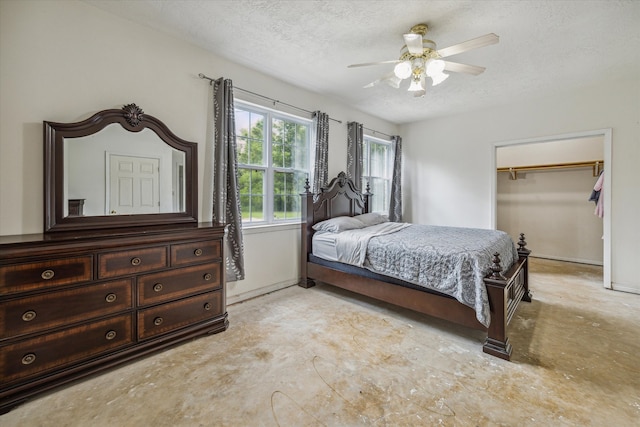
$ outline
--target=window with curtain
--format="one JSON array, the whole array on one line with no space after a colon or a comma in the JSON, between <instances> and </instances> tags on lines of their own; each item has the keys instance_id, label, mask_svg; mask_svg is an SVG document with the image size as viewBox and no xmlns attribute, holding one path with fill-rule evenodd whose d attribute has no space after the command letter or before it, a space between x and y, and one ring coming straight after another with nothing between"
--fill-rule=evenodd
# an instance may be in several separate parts
<instances>
[{"instance_id":1,"label":"window with curtain","mask_svg":"<svg viewBox=\"0 0 640 427\"><path fill-rule=\"evenodd\" d=\"M393 175L393 151L392 142L368 136L365 136L363 147L363 166L362 189L366 189L368 183L370 187L370 191L373 195L371 202L371 211L384 214L388 214L390 201L391 186Z\"/></svg>"},{"instance_id":2,"label":"window with curtain","mask_svg":"<svg viewBox=\"0 0 640 427\"><path fill-rule=\"evenodd\" d=\"M304 192L305 179L310 175L310 146L311 120L242 102L236 100L235 110L236 135L238 154L238 176L243 224L247 226L279 223L297 220L301 218L300 193Z\"/></svg>"}]
</instances>

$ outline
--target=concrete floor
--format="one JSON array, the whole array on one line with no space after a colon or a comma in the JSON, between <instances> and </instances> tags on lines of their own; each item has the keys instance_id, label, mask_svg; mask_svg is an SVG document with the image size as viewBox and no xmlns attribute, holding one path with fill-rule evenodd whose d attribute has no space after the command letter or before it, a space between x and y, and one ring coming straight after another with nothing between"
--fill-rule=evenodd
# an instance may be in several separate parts
<instances>
[{"instance_id":1,"label":"concrete floor","mask_svg":"<svg viewBox=\"0 0 640 427\"><path fill-rule=\"evenodd\" d=\"M222 334L205 337L34 399L0 418L1 426L353 426L357 425L534 426L636 426L640 417L640 296L603 289L601 268L532 258L530 279L534 302L521 304L508 330L515 351L511 363L482 353L483 333L365 299L325 285L306 290L296 286L229 307L230 329Z\"/></svg>"}]
</instances>

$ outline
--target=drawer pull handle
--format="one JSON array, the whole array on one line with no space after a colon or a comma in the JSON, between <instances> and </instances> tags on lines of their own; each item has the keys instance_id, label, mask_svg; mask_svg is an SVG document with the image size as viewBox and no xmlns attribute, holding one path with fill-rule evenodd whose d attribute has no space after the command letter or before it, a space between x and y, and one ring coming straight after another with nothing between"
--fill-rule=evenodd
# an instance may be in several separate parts
<instances>
[{"instance_id":1,"label":"drawer pull handle","mask_svg":"<svg viewBox=\"0 0 640 427\"><path fill-rule=\"evenodd\" d=\"M208 302L204 304L204 309L207 311L209 311L211 308L212 307L210 303L208 303Z\"/></svg>"},{"instance_id":2,"label":"drawer pull handle","mask_svg":"<svg viewBox=\"0 0 640 427\"><path fill-rule=\"evenodd\" d=\"M47 280L51 279L53 278L55 274L53 270L44 270L41 275L42 279Z\"/></svg>"},{"instance_id":3,"label":"drawer pull handle","mask_svg":"<svg viewBox=\"0 0 640 427\"><path fill-rule=\"evenodd\" d=\"M37 314L35 311L31 310L30 310L23 313L22 318L23 321L28 322L33 320L36 318Z\"/></svg>"},{"instance_id":4,"label":"drawer pull handle","mask_svg":"<svg viewBox=\"0 0 640 427\"><path fill-rule=\"evenodd\" d=\"M113 340L116 336L117 335L116 331L112 330L111 330L106 333L105 338L108 340Z\"/></svg>"},{"instance_id":5,"label":"drawer pull handle","mask_svg":"<svg viewBox=\"0 0 640 427\"><path fill-rule=\"evenodd\" d=\"M163 318L161 317L156 317L154 320L154 325L158 326L162 324L163 322Z\"/></svg>"},{"instance_id":6,"label":"drawer pull handle","mask_svg":"<svg viewBox=\"0 0 640 427\"><path fill-rule=\"evenodd\" d=\"M204 280L207 281L211 280L213 276L211 273L206 273L204 276Z\"/></svg>"},{"instance_id":7,"label":"drawer pull handle","mask_svg":"<svg viewBox=\"0 0 640 427\"><path fill-rule=\"evenodd\" d=\"M162 291L163 287L164 286L160 283L156 283L153 287L153 289L155 292L159 292Z\"/></svg>"},{"instance_id":8,"label":"drawer pull handle","mask_svg":"<svg viewBox=\"0 0 640 427\"><path fill-rule=\"evenodd\" d=\"M195 256L201 256L203 253L202 249L199 248L194 251Z\"/></svg>"},{"instance_id":9,"label":"drawer pull handle","mask_svg":"<svg viewBox=\"0 0 640 427\"><path fill-rule=\"evenodd\" d=\"M137 266L141 264L141 259L138 257L134 257L136 258L131 259L131 263L133 266Z\"/></svg>"},{"instance_id":10,"label":"drawer pull handle","mask_svg":"<svg viewBox=\"0 0 640 427\"><path fill-rule=\"evenodd\" d=\"M29 353L25 355L24 355L21 361L23 365L28 365L32 363L36 360L36 355L33 353Z\"/></svg>"},{"instance_id":11,"label":"drawer pull handle","mask_svg":"<svg viewBox=\"0 0 640 427\"><path fill-rule=\"evenodd\" d=\"M117 297L117 295L113 293L110 293L106 295L105 300L108 303L112 303L116 301Z\"/></svg>"}]
</instances>

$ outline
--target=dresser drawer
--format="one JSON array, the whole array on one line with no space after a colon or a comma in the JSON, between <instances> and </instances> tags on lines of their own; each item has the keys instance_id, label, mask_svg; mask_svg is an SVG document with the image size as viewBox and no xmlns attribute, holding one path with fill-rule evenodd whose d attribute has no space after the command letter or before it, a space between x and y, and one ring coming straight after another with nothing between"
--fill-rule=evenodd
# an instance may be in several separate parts
<instances>
[{"instance_id":1,"label":"dresser drawer","mask_svg":"<svg viewBox=\"0 0 640 427\"><path fill-rule=\"evenodd\" d=\"M90 281L93 277L93 257L90 255L78 257L55 259L28 263L0 266L0 295L29 291L51 287L74 284Z\"/></svg>"},{"instance_id":2,"label":"dresser drawer","mask_svg":"<svg viewBox=\"0 0 640 427\"><path fill-rule=\"evenodd\" d=\"M161 272L143 275L138 278L138 305L148 305L188 296L195 293L209 291L217 288L221 286L221 265L220 262L181 268Z\"/></svg>"},{"instance_id":3,"label":"dresser drawer","mask_svg":"<svg viewBox=\"0 0 640 427\"><path fill-rule=\"evenodd\" d=\"M128 314L109 319L95 322L58 332L0 347L0 376L5 384L69 365L86 359L133 343L132 314Z\"/></svg>"},{"instance_id":4,"label":"dresser drawer","mask_svg":"<svg viewBox=\"0 0 640 427\"><path fill-rule=\"evenodd\" d=\"M181 266L191 264L216 261L221 259L221 244L220 240L211 240L207 241L171 245L171 266Z\"/></svg>"},{"instance_id":5,"label":"dresser drawer","mask_svg":"<svg viewBox=\"0 0 640 427\"><path fill-rule=\"evenodd\" d=\"M0 303L0 340L25 334L73 323L119 312L133 307L132 279L122 279L95 285L90 285L78 288L53 292L48 294L18 299Z\"/></svg>"},{"instance_id":6,"label":"dresser drawer","mask_svg":"<svg viewBox=\"0 0 640 427\"><path fill-rule=\"evenodd\" d=\"M222 290L217 291L197 296L139 311L138 314L138 339L141 340L159 335L165 333L209 319L213 318L222 314Z\"/></svg>"},{"instance_id":7,"label":"dresser drawer","mask_svg":"<svg viewBox=\"0 0 640 427\"><path fill-rule=\"evenodd\" d=\"M167 257L167 246L156 247L98 254L98 278L108 278L150 271L166 267L168 266Z\"/></svg>"}]
</instances>

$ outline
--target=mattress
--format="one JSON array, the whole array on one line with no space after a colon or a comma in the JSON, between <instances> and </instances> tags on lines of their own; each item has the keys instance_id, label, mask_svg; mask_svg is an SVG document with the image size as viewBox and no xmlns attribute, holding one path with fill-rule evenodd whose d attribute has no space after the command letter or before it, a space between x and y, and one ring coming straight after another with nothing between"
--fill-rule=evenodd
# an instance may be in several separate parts
<instances>
[{"instance_id":1,"label":"mattress","mask_svg":"<svg viewBox=\"0 0 640 427\"><path fill-rule=\"evenodd\" d=\"M337 234L329 232L317 232L313 235L312 242L312 254L320 258L331 261L338 261L338 258L336 246L336 242Z\"/></svg>"}]
</instances>

